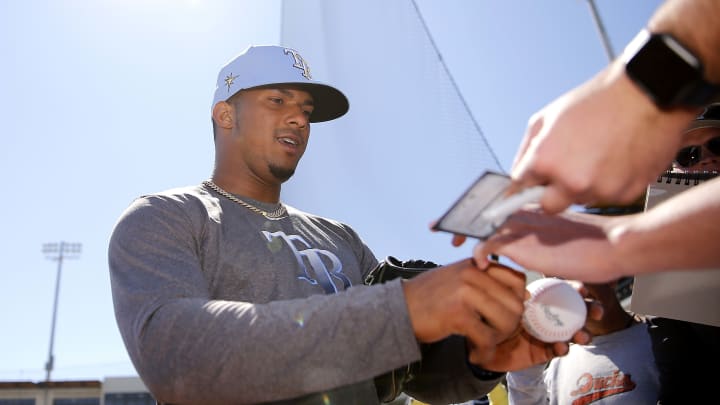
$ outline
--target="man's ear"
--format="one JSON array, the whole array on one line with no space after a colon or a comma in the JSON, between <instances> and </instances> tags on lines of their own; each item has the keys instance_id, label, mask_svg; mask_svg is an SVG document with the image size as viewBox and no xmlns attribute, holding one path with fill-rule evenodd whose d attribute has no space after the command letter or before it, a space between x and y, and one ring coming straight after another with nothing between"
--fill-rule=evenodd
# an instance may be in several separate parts
<instances>
[{"instance_id":1,"label":"man's ear","mask_svg":"<svg viewBox=\"0 0 720 405\"><path fill-rule=\"evenodd\" d=\"M221 101L216 104L213 108L212 115L213 120L215 121L217 126L226 129L230 129L233 127L235 110L232 105L225 101Z\"/></svg>"}]
</instances>

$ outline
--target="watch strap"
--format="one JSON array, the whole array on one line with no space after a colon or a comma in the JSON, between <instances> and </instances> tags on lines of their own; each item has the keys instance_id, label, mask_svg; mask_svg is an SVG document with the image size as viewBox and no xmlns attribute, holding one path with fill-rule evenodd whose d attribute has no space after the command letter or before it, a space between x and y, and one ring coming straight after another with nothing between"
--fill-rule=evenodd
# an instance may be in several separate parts
<instances>
[{"instance_id":1,"label":"watch strap","mask_svg":"<svg viewBox=\"0 0 720 405\"><path fill-rule=\"evenodd\" d=\"M693 52L669 33L652 33L646 29L642 29L626 47L621 57L625 65L626 75L662 110L681 107L702 107L720 98L720 86L705 80L702 62Z\"/></svg>"}]
</instances>

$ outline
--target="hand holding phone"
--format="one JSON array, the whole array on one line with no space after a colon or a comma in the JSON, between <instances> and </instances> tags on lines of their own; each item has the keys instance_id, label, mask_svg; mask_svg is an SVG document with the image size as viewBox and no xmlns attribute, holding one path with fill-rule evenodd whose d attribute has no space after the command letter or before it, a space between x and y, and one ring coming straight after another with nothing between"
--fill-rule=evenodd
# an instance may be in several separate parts
<instances>
[{"instance_id":1,"label":"hand holding phone","mask_svg":"<svg viewBox=\"0 0 720 405\"><path fill-rule=\"evenodd\" d=\"M536 186L524 189L512 195L506 195L512 180L506 175L488 171L480 176L471 186L448 210L434 225L432 229L452 233L458 235L464 235L484 240L491 236L495 231L510 215L528 203L539 201L544 191L544 186Z\"/></svg>"}]
</instances>

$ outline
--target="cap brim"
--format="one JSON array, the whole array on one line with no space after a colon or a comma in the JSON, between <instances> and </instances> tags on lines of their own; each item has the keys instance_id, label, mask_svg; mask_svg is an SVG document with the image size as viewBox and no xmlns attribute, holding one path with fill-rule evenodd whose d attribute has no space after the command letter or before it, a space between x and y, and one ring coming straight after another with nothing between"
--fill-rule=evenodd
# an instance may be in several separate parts
<instances>
[{"instance_id":1,"label":"cap brim","mask_svg":"<svg viewBox=\"0 0 720 405\"><path fill-rule=\"evenodd\" d=\"M349 102L346 96L339 90L331 86L315 82L317 83L297 83L300 87L305 89L313 96L314 102L314 108L310 118L310 122L323 122L332 120L340 117L347 113L349 109Z\"/></svg>"},{"instance_id":2,"label":"cap brim","mask_svg":"<svg viewBox=\"0 0 720 405\"><path fill-rule=\"evenodd\" d=\"M349 102L346 96L339 90L329 85L318 82L286 82L282 83L263 84L259 86L245 88L245 90L260 87L269 87L287 85L296 86L312 95L314 107L309 121L312 123L329 121L338 118L347 113L349 109Z\"/></svg>"}]
</instances>

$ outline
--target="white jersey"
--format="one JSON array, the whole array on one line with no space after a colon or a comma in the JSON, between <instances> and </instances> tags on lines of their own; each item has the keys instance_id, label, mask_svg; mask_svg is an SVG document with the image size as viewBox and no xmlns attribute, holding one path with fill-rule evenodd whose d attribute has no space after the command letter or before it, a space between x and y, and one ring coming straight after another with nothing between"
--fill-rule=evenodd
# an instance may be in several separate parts
<instances>
[{"instance_id":1,"label":"white jersey","mask_svg":"<svg viewBox=\"0 0 720 405\"><path fill-rule=\"evenodd\" d=\"M654 360L651 343L646 324L640 323L626 329L609 334L594 337L590 345L571 345L569 353L565 356L553 359L546 368L542 365L507 374L509 404L520 405L536 405L540 404L567 405L652 404L656 404L659 391L658 373Z\"/></svg>"}]
</instances>

